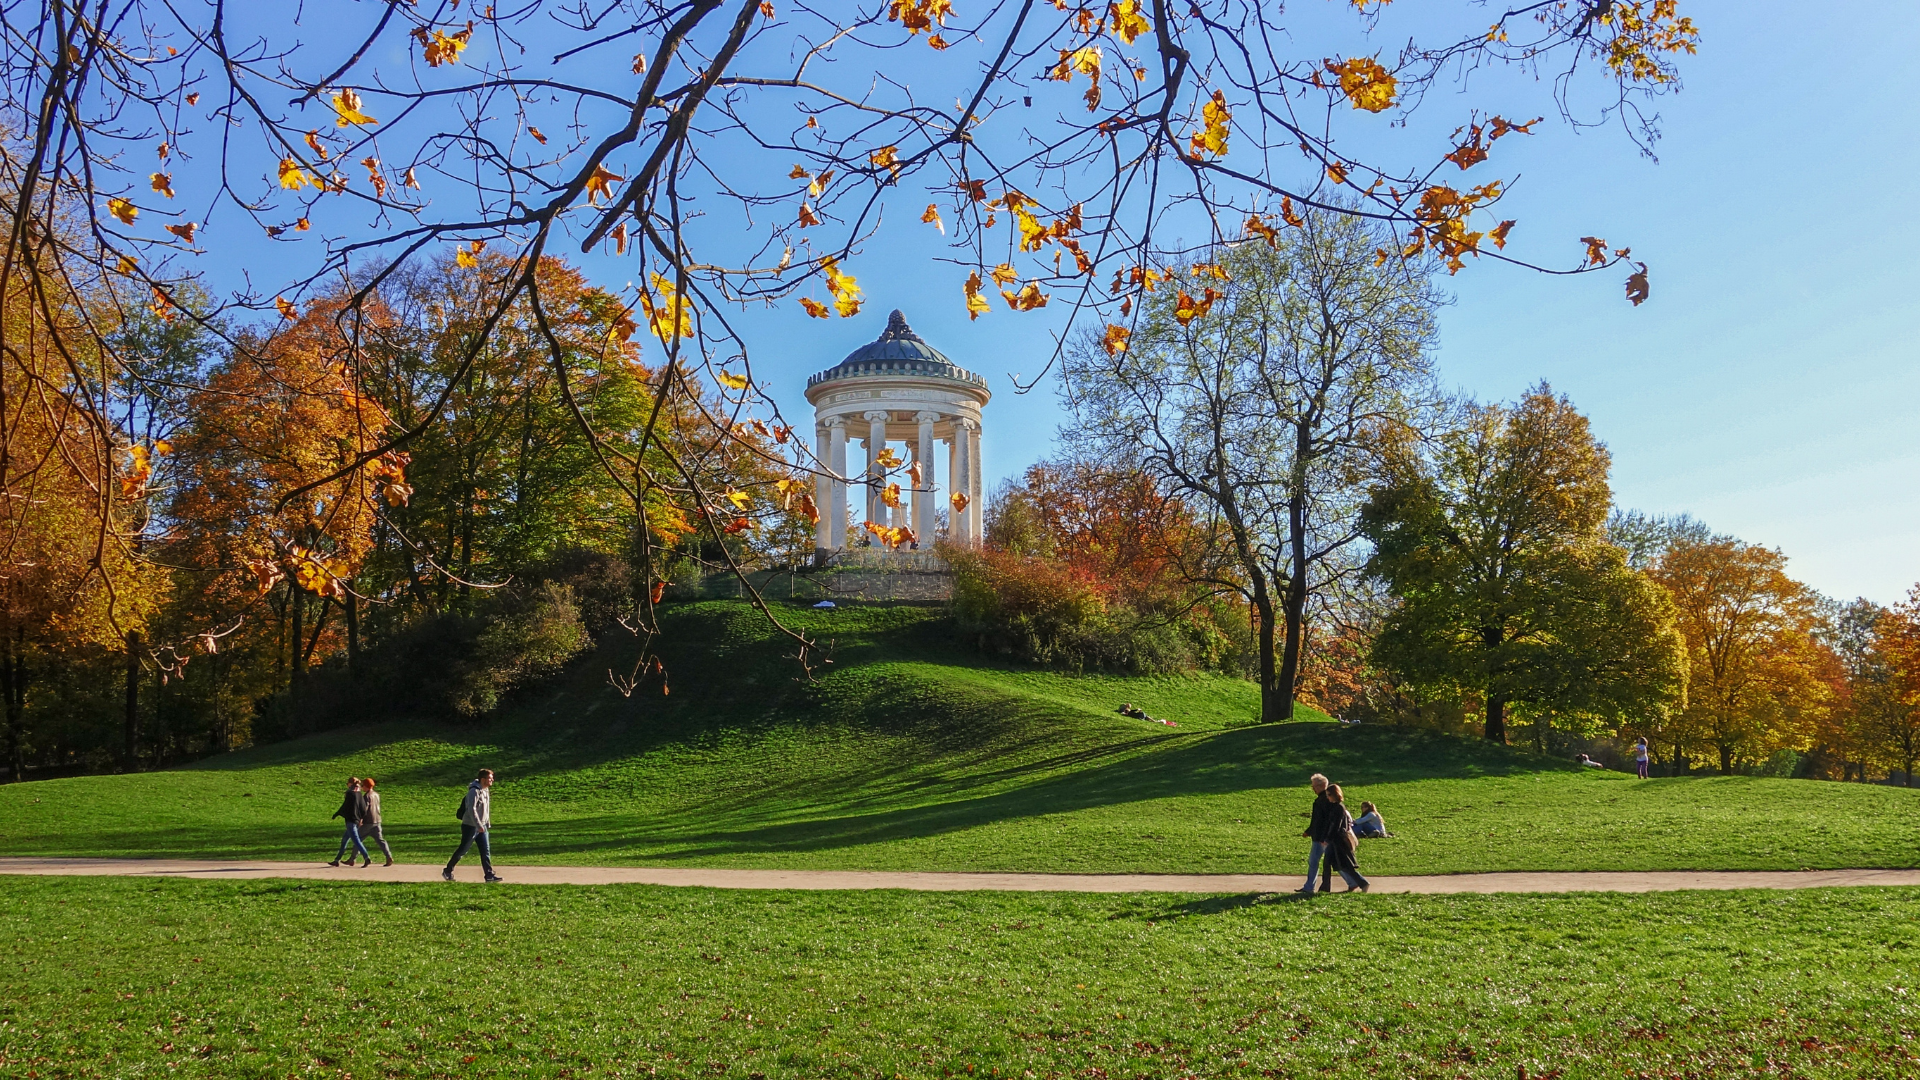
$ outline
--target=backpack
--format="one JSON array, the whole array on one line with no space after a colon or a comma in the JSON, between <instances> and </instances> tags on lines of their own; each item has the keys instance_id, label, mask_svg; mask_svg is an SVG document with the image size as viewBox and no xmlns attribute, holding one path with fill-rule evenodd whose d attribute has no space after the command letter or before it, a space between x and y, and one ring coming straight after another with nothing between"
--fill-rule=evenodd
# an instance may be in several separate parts
<instances>
[{"instance_id":1,"label":"backpack","mask_svg":"<svg viewBox=\"0 0 1920 1080\"><path fill-rule=\"evenodd\" d=\"M456 820L463 822L467 815L473 793L470 788L463 796L455 815Z\"/></svg>"}]
</instances>

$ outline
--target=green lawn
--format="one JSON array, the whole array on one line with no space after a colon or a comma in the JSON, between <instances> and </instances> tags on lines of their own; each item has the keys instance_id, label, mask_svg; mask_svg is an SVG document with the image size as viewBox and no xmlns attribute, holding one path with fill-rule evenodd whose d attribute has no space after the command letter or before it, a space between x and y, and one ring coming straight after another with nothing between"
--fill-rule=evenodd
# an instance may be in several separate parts
<instances>
[{"instance_id":1,"label":"green lawn","mask_svg":"<svg viewBox=\"0 0 1920 1080\"><path fill-rule=\"evenodd\" d=\"M1739 778L1635 781L1472 741L1318 722L1257 726L1254 688L1234 679L1075 677L996 666L955 647L943 622L922 608L783 609L782 615L835 642L821 681L804 685L784 643L742 604L713 601L674 609L671 694L621 698L605 680L624 660L617 642L483 726L449 727L398 718L247 751L164 773L46 781L0 787L0 854L330 858L337 835L329 818L346 775L374 773L384 794L388 836L403 861L441 860L455 839L452 812L465 781L483 764L497 769L495 851L502 862L1055 871L1271 871L1300 865L1306 774L1322 770L1348 786L1351 798L1377 800L1399 837L1363 847L1369 873L1432 873L1511 869L1703 869L1912 866L1920 862L1920 794L1886 787ZM1180 723L1172 730L1115 715L1123 700Z\"/></svg>"},{"instance_id":2,"label":"green lawn","mask_svg":"<svg viewBox=\"0 0 1920 1080\"><path fill-rule=\"evenodd\" d=\"M106 879L0 879L0 1072L12 1077L289 1076L1109 1077L1528 1078L1900 1077L1920 1074L1920 889L1614 895L1318 898L742 892L621 887L410 886Z\"/></svg>"}]
</instances>

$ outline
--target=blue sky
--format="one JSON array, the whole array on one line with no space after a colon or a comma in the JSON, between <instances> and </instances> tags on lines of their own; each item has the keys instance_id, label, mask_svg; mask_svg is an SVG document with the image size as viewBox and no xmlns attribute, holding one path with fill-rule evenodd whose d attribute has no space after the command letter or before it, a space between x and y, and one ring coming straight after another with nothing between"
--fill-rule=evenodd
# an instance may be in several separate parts
<instances>
[{"instance_id":1,"label":"blue sky","mask_svg":"<svg viewBox=\"0 0 1920 1080\"><path fill-rule=\"evenodd\" d=\"M1543 378L1572 398L1613 452L1616 502L1658 513L1690 512L1717 530L1786 551L1793 574L1828 595L1895 602L1920 578L1920 458L1913 417L1920 386L1920 220L1911 213L1912 178L1920 173L1920 101L1902 90L1920 32L1920 5L1737 3L1683 3L1703 29L1701 53L1684 61L1685 90L1660 101L1664 133L1657 163L1641 158L1617 127L1573 132L1551 120L1530 140L1502 140L1495 163L1521 176L1502 213L1520 219L1514 238L1549 238L1529 253L1570 261L1583 234L1629 245L1651 264L1652 300L1636 309L1622 298L1624 272L1555 278L1490 263L1475 264L1446 282L1456 301L1443 313L1439 366L1446 383L1484 399L1512 398ZM991 478L1011 477L1048 453L1061 416L1049 383L1020 396L1010 376L1036 374L1049 351L1048 323L998 310L970 325L954 303L950 268L891 264L879 275L870 256L861 280L871 300L859 319L766 331L756 366L777 376L784 410L805 417L804 378L876 334L893 306L955 361L989 376L996 396L987 413L984 457ZM1422 108L1455 116L1469 106L1433 96ZM1470 102L1499 104L1482 90Z\"/></svg>"},{"instance_id":2,"label":"blue sky","mask_svg":"<svg viewBox=\"0 0 1920 1080\"><path fill-rule=\"evenodd\" d=\"M1568 279L1482 261L1450 279L1437 363L1447 384L1484 399L1509 399L1543 378L1572 397L1613 452L1616 501L1657 513L1691 512L1717 530L1785 550L1793 574L1829 595L1895 601L1920 577L1920 457L1908 418L1920 389L1915 353L1920 225L1907 206L1920 158L1920 104L1908 93L1911 42L1920 38L1920 5L1841 0L1817 5L1685 0L1681 8L1703 28L1700 55L1683 60L1684 92L1659 100L1664 134L1657 163L1643 158L1617 127L1574 131L1551 116L1532 137L1508 137L1468 181L1519 176L1500 213L1518 219L1513 250L1560 266L1576 261L1581 235L1600 235L1651 263L1652 301L1634 309L1622 297L1623 270ZM955 361L988 377L996 395L986 414L985 458L990 482L1013 476L1049 453L1062 416L1049 380L1022 395L1013 379L1037 376L1051 351L1061 309L967 320L959 297L964 271L938 260L940 237L916 219L926 196L906 194L888 209L887 226L849 264L869 298L860 317L823 321L802 318L792 304L742 314L758 380L805 430L804 379L878 334L893 307ZM1386 117L1341 117L1365 155L1379 147L1390 163L1432 159L1473 107L1519 119L1545 110L1544 88L1506 72L1482 74L1467 93L1433 92L1407 132L1389 132ZM234 287L242 270L283 258L249 229L208 233L238 244L197 261L215 287ZM1288 11L1299 40L1320 49L1317 25L1347 15L1341 5L1303 0ZM631 262L596 256L583 260L599 282L616 288L634 276ZM922 49L883 54L927 85L939 74ZM309 45L324 52L355 27L311 25ZM1431 10L1409 1L1385 9L1413 26ZM1368 49L1394 44L1400 27L1389 21ZM1457 24L1462 6L1442 5Z\"/></svg>"}]
</instances>

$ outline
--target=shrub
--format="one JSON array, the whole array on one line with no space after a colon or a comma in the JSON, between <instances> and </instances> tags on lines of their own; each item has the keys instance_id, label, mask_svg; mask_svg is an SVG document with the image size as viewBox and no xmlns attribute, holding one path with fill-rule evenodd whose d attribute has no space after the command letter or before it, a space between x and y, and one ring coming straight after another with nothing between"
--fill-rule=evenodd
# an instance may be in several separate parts
<instances>
[{"instance_id":1,"label":"shrub","mask_svg":"<svg viewBox=\"0 0 1920 1080\"><path fill-rule=\"evenodd\" d=\"M1790 748L1782 748L1775 751L1762 763L1756 767L1753 775L1772 778L1793 778L1798 771L1801 763L1801 755Z\"/></svg>"}]
</instances>

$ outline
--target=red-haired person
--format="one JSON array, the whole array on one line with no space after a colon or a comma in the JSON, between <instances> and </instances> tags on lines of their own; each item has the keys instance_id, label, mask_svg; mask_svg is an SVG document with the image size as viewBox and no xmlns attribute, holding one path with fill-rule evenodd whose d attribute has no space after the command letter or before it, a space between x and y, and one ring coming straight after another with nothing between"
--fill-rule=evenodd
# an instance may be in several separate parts
<instances>
[{"instance_id":1,"label":"red-haired person","mask_svg":"<svg viewBox=\"0 0 1920 1080\"><path fill-rule=\"evenodd\" d=\"M380 796L376 790L375 778L368 777L363 779L364 812L361 824L361 834L364 839L371 839L382 851L386 861L383 865L387 867L392 866L394 862L390 848L383 835Z\"/></svg>"}]
</instances>

